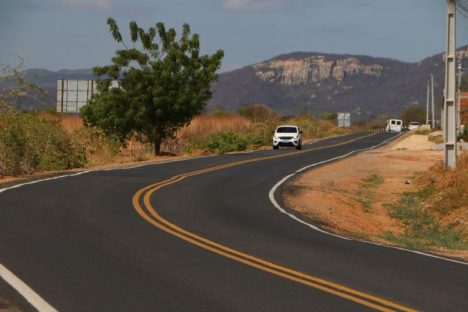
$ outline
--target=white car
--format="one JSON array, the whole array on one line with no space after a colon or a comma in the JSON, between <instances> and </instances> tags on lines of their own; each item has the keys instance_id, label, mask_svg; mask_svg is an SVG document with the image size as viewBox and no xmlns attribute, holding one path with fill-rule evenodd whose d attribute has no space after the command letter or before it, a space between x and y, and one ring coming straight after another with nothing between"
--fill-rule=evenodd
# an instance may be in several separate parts
<instances>
[{"instance_id":1,"label":"white car","mask_svg":"<svg viewBox=\"0 0 468 312\"><path fill-rule=\"evenodd\" d=\"M273 138L272 143L273 149L277 149L281 146L290 146L294 147L298 150L302 148L302 132L297 126L293 125L281 125L276 128L273 134Z\"/></svg>"},{"instance_id":2,"label":"white car","mask_svg":"<svg viewBox=\"0 0 468 312\"><path fill-rule=\"evenodd\" d=\"M418 122L411 122L408 127L408 130L413 130L417 129L422 125Z\"/></svg>"}]
</instances>

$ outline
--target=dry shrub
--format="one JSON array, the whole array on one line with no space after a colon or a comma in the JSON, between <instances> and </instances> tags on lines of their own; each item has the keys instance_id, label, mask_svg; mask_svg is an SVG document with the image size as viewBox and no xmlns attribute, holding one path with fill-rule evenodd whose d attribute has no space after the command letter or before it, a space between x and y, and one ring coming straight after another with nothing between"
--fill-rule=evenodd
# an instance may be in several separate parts
<instances>
[{"instance_id":1,"label":"dry shrub","mask_svg":"<svg viewBox=\"0 0 468 312\"><path fill-rule=\"evenodd\" d=\"M78 114L61 114L63 115L59 115L59 117L60 123L65 130L71 133L82 128L83 126L83 121L80 115Z\"/></svg>"},{"instance_id":2,"label":"dry shrub","mask_svg":"<svg viewBox=\"0 0 468 312\"><path fill-rule=\"evenodd\" d=\"M62 114L52 111L47 112L40 112L36 114L38 118L55 122L59 124L63 129L69 133L73 133L73 132L82 128L83 126L83 120L79 114Z\"/></svg>"},{"instance_id":3,"label":"dry shrub","mask_svg":"<svg viewBox=\"0 0 468 312\"><path fill-rule=\"evenodd\" d=\"M213 134L217 134L225 132L233 132L235 133L240 132L249 126L251 122L246 118L239 115L232 114L226 115L215 115L202 115L197 117L193 119L189 125L183 128L178 132L177 137L180 140L184 141L194 137L205 137L209 136Z\"/></svg>"},{"instance_id":4,"label":"dry shrub","mask_svg":"<svg viewBox=\"0 0 468 312\"><path fill-rule=\"evenodd\" d=\"M76 142L60 125L57 121L49 119L34 113L25 113L16 111L12 109L5 109L0 111L0 175L12 175L31 174L35 172L76 168L85 166L87 162L86 156L83 145Z\"/></svg>"},{"instance_id":5,"label":"dry shrub","mask_svg":"<svg viewBox=\"0 0 468 312\"><path fill-rule=\"evenodd\" d=\"M103 131L96 128L81 127L75 130L70 134L74 141L80 145L85 147L88 163L91 166L107 164L115 161L118 154L119 154L121 145L118 139L112 137L104 134Z\"/></svg>"},{"instance_id":6,"label":"dry shrub","mask_svg":"<svg viewBox=\"0 0 468 312\"><path fill-rule=\"evenodd\" d=\"M457 209L468 210L468 153L464 152L459 156L456 169L446 169L443 163L435 164L430 170L420 177L418 182L424 184L432 186L436 191L429 201L431 204L427 206L432 211L443 215L448 214Z\"/></svg>"},{"instance_id":7,"label":"dry shrub","mask_svg":"<svg viewBox=\"0 0 468 312\"><path fill-rule=\"evenodd\" d=\"M303 135L305 139L322 138L334 134L340 134L349 131L344 129L337 127L335 123L329 120L321 120L316 118L311 114L300 114L298 116L288 120L287 123L294 124L298 126L303 131Z\"/></svg>"},{"instance_id":8,"label":"dry shrub","mask_svg":"<svg viewBox=\"0 0 468 312\"><path fill-rule=\"evenodd\" d=\"M418 183L423 185L432 191L430 197L425 201L423 209L429 214L437 218L442 225L459 233L464 240L468 243L468 152L464 152L459 156L456 169L446 169L443 163L435 165L418 179Z\"/></svg>"},{"instance_id":9,"label":"dry shrub","mask_svg":"<svg viewBox=\"0 0 468 312\"><path fill-rule=\"evenodd\" d=\"M252 121L257 122L262 122L278 118L278 114L275 113L271 108L264 104L258 103L249 103L251 104L246 104L238 108L237 112L242 116L247 118Z\"/></svg>"}]
</instances>

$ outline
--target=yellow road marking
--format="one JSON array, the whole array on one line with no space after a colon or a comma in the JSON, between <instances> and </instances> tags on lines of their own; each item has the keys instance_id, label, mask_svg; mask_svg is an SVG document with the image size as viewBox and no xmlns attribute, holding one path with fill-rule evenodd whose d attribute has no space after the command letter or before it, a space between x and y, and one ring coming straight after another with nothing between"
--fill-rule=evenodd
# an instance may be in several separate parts
<instances>
[{"instance_id":1,"label":"yellow road marking","mask_svg":"<svg viewBox=\"0 0 468 312\"><path fill-rule=\"evenodd\" d=\"M402 311L416 311L409 308L332 282L287 268L241 252L207 239L196 234L183 229L165 219L155 211L150 202L151 195L156 191L162 188L179 182L188 177L253 162L292 155L298 152L263 157L226 164L178 175L164 181L150 185L139 190L133 197L133 205L138 214L151 224L164 231L197 246L217 254L242 263L270 273L335 295L372 308L381 311L394 311L388 307ZM306 150L301 152L308 152L314 150L328 148L346 144L363 138L368 136L366 136L337 144ZM140 204L140 198L144 194L143 203L150 215L147 214ZM373 302L365 301L364 298Z\"/></svg>"}]
</instances>

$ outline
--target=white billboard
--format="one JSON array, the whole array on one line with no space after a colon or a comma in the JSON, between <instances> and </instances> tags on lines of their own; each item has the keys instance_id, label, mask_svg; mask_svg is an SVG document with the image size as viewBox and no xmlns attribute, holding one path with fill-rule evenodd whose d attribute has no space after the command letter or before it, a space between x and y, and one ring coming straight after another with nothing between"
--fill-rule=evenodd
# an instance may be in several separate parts
<instances>
[{"instance_id":1,"label":"white billboard","mask_svg":"<svg viewBox=\"0 0 468 312\"><path fill-rule=\"evenodd\" d=\"M350 113L348 112L338 112L337 115L338 127L342 127L344 128L349 127L351 126L351 122Z\"/></svg>"},{"instance_id":2,"label":"white billboard","mask_svg":"<svg viewBox=\"0 0 468 312\"><path fill-rule=\"evenodd\" d=\"M64 113L79 113L81 108L91 99L92 95L98 93L96 80L65 80L57 80L57 112ZM112 81L110 88L116 87L120 87L118 81Z\"/></svg>"}]
</instances>

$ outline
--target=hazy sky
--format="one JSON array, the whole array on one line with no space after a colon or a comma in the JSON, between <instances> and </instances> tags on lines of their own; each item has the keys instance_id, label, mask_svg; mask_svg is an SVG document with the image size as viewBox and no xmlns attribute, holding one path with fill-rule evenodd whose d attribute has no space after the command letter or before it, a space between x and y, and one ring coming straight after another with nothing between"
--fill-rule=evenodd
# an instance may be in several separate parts
<instances>
[{"instance_id":1,"label":"hazy sky","mask_svg":"<svg viewBox=\"0 0 468 312\"><path fill-rule=\"evenodd\" d=\"M0 0L0 63L12 65L18 62L15 54L24 58L24 68L45 68L50 70L86 68L108 64L115 50L122 47L115 43L108 32L106 17L114 17L126 33L129 21L134 20L140 25L146 28L160 21L177 30L186 22L191 25L192 31L200 34L203 53L211 53L218 49L226 51L222 71L230 70L271 58L279 54L297 51L308 51L370 55L414 62L443 51L445 46L446 0L134 0L130 1L116 0ZM457 46L468 44L468 18L458 14Z\"/></svg>"}]
</instances>

